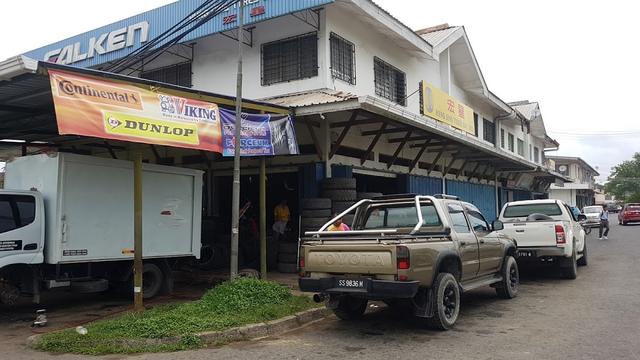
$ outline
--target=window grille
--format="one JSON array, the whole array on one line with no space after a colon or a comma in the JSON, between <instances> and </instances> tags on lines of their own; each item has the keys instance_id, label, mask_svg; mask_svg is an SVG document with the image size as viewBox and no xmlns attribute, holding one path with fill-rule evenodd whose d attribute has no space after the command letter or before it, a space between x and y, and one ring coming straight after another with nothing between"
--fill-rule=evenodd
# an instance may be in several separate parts
<instances>
[{"instance_id":1,"label":"window grille","mask_svg":"<svg viewBox=\"0 0 640 360\"><path fill-rule=\"evenodd\" d=\"M318 41L316 32L291 38L280 40L262 45L262 84L263 86L318 76Z\"/></svg>"},{"instance_id":2,"label":"window grille","mask_svg":"<svg viewBox=\"0 0 640 360\"><path fill-rule=\"evenodd\" d=\"M524 141L520 139L518 139L517 142L517 151L518 155L525 157L524 156Z\"/></svg>"},{"instance_id":3,"label":"window grille","mask_svg":"<svg viewBox=\"0 0 640 360\"><path fill-rule=\"evenodd\" d=\"M495 124L492 122L486 119L484 119L483 124L483 136L484 140L494 144L496 143Z\"/></svg>"},{"instance_id":4,"label":"window grille","mask_svg":"<svg viewBox=\"0 0 640 360\"><path fill-rule=\"evenodd\" d=\"M192 62L186 62L184 63L178 64L142 72L139 77L149 80L171 84L186 87L192 87Z\"/></svg>"},{"instance_id":5,"label":"window grille","mask_svg":"<svg viewBox=\"0 0 640 360\"><path fill-rule=\"evenodd\" d=\"M333 77L354 85L356 84L355 63L355 45L341 37L331 32L330 38L331 58L331 72Z\"/></svg>"},{"instance_id":6,"label":"window grille","mask_svg":"<svg viewBox=\"0 0 640 360\"><path fill-rule=\"evenodd\" d=\"M406 74L391 65L376 57L374 60L374 70L376 95L392 101L401 105L406 106Z\"/></svg>"}]
</instances>

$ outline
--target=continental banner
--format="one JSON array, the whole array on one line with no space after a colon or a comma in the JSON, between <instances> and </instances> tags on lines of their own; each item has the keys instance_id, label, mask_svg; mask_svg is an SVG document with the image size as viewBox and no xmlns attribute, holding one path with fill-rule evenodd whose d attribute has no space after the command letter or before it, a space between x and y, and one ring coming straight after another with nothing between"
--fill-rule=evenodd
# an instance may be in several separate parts
<instances>
[{"instance_id":1,"label":"continental banner","mask_svg":"<svg viewBox=\"0 0 640 360\"><path fill-rule=\"evenodd\" d=\"M247 157L258 156L289 155L295 155L300 154L295 131L291 117L287 115L255 114L247 114L243 113L241 124L241 156ZM235 151L235 112L224 109L220 109L220 113L222 121L223 156L233 156Z\"/></svg>"},{"instance_id":2,"label":"continental banner","mask_svg":"<svg viewBox=\"0 0 640 360\"><path fill-rule=\"evenodd\" d=\"M100 138L203 150L222 153L220 110L216 104L172 95L158 91L153 91L134 85L101 78L88 77L73 73L55 70L49 70L50 79L59 133L79 135Z\"/></svg>"},{"instance_id":3,"label":"continental banner","mask_svg":"<svg viewBox=\"0 0 640 360\"><path fill-rule=\"evenodd\" d=\"M441 90L423 81L420 86L421 102L421 113L425 115L471 134L475 134L474 114L473 109L457 100Z\"/></svg>"}]
</instances>

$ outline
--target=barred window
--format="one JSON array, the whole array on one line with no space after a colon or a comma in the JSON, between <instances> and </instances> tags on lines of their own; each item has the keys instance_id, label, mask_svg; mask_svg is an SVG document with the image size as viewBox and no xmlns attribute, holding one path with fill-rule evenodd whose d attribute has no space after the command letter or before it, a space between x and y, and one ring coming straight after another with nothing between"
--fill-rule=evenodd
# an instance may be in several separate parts
<instances>
[{"instance_id":1,"label":"barred window","mask_svg":"<svg viewBox=\"0 0 640 360\"><path fill-rule=\"evenodd\" d=\"M331 72L333 77L344 81L355 86L356 81L355 70L355 48L354 44L331 32L330 39L331 61Z\"/></svg>"},{"instance_id":2,"label":"barred window","mask_svg":"<svg viewBox=\"0 0 640 360\"><path fill-rule=\"evenodd\" d=\"M514 140L515 138L513 134L509 133L508 136L508 147L509 151L514 152L515 152L515 145L514 147L515 140Z\"/></svg>"},{"instance_id":3,"label":"barred window","mask_svg":"<svg viewBox=\"0 0 640 360\"><path fill-rule=\"evenodd\" d=\"M178 64L142 72L139 77L149 80L171 84L186 87L192 87L192 62L186 62Z\"/></svg>"},{"instance_id":4,"label":"barred window","mask_svg":"<svg viewBox=\"0 0 640 360\"><path fill-rule=\"evenodd\" d=\"M540 152L538 147L534 147L534 160L536 163L540 163Z\"/></svg>"},{"instance_id":5,"label":"barred window","mask_svg":"<svg viewBox=\"0 0 640 360\"><path fill-rule=\"evenodd\" d=\"M479 119L478 114L474 112L473 116L474 118L474 134L477 138L479 134Z\"/></svg>"},{"instance_id":6,"label":"barred window","mask_svg":"<svg viewBox=\"0 0 640 360\"><path fill-rule=\"evenodd\" d=\"M524 156L524 141L521 139L517 139L517 151L518 155L525 157Z\"/></svg>"},{"instance_id":7,"label":"barred window","mask_svg":"<svg viewBox=\"0 0 640 360\"><path fill-rule=\"evenodd\" d=\"M492 122L486 119L484 119L483 124L483 139L495 145L496 141L495 124Z\"/></svg>"},{"instance_id":8,"label":"barred window","mask_svg":"<svg viewBox=\"0 0 640 360\"><path fill-rule=\"evenodd\" d=\"M505 146L505 133L504 129L500 129L501 142L501 146L504 150Z\"/></svg>"},{"instance_id":9,"label":"barred window","mask_svg":"<svg viewBox=\"0 0 640 360\"><path fill-rule=\"evenodd\" d=\"M313 33L264 44L262 46L262 84L263 86L318 76L318 46L317 33Z\"/></svg>"},{"instance_id":10,"label":"barred window","mask_svg":"<svg viewBox=\"0 0 640 360\"><path fill-rule=\"evenodd\" d=\"M376 95L392 101L401 105L406 106L406 74L391 65L376 57L374 60L374 70Z\"/></svg>"}]
</instances>

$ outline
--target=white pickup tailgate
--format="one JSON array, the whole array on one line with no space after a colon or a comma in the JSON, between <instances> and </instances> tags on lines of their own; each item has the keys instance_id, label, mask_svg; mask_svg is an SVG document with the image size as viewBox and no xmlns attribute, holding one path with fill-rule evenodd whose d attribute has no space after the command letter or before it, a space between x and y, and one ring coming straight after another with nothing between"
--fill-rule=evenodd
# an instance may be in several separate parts
<instances>
[{"instance_id":1,"label":"white pickup tailgate","mask_svg":"<svg viewBox=\"0 0 640 360\"><path fill-rule=\"evenodd\" d=\"M516 239L519 248L524 247L543 247L556 246L556 241L555 226L560 223L557 221L537 221L523 222L516 222L504 223L504 228L501 232Z\"/></svg>"}]
</instances>

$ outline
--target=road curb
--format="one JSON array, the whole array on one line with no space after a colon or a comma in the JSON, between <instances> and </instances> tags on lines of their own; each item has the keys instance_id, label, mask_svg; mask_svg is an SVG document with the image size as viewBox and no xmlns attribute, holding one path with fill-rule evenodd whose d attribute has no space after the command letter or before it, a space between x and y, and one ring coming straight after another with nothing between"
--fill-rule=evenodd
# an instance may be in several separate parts
<instances>
[{"instance_id":1,"label":"road curb","mask_svg":"<svg viewBox=\"0 0 640 360\"><path fill-rule=\"evenodd\" d=\"M279 319L263 323L252 324L220 331L200 333L195 335L203 345L218 345L233 342L267 337L276 335L296 329L315 321L320 320L331 314L331 311L325 308L318 308L305 311ZM179 344L187 338L191 340L193 336L179 336L160 339L128 340L122 340L122 346L127 347L137 347L153 345L172 345ZM26 346L32 349L36 349L42 335L36 334L27 338L26 342Z\"/></svg>"}]
</instances>

